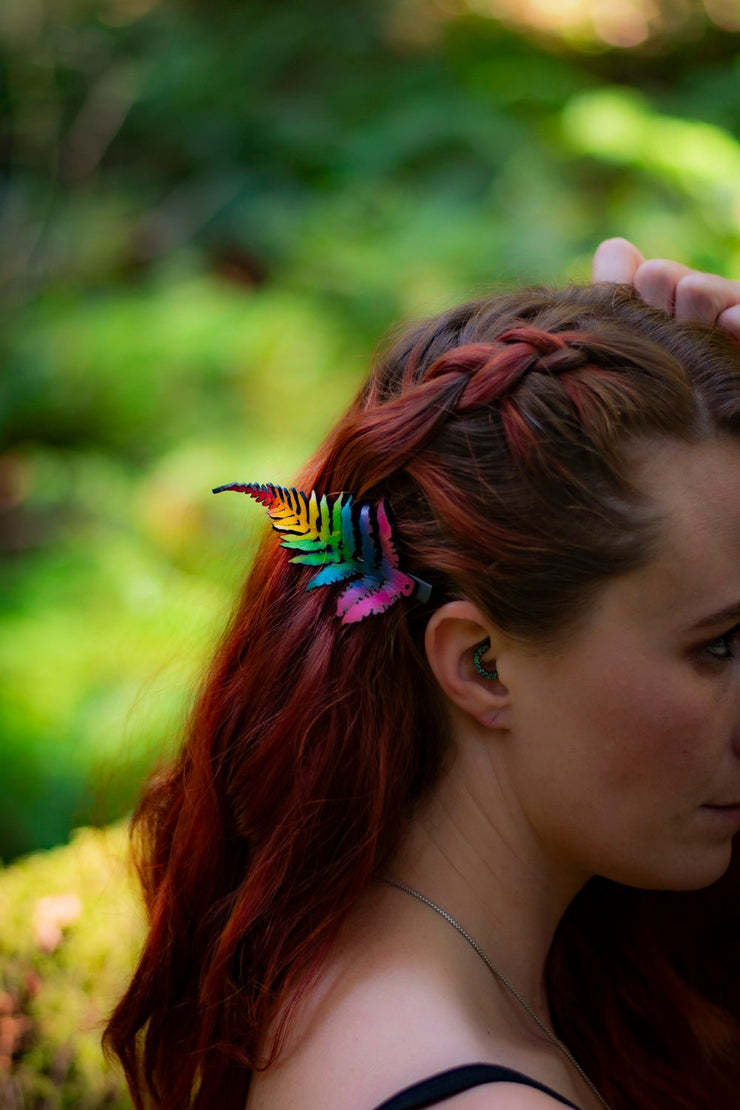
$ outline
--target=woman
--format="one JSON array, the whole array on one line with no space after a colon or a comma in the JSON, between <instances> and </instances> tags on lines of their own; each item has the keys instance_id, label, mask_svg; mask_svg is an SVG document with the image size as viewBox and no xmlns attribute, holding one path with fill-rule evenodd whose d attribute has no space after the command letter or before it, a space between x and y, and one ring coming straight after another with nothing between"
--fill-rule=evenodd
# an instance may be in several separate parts
<instances>
[{"instance_id":1,"label":"woman","mask_svg":"<svg viewBox=\"0 0 740 1110\"><path fill-rule=\"evenodd\" d=\"M175 768L151 784L136 814L151 927L139 967L108 1028L108 1042L123 1060L137 1105L260 1110L399 1110L443 1103L465 1110L731 1108L740 1081L739 912L732 842L740 824L740 351L726 331L740 335L738 286L664 262L645 262L631 244L615 239L596 253L594 286L557 293L531 290L463 306L406 334L387 352L294 491L271 485L234 485L264 505L281 540L268 536L192 719L188 742ZM711 332L681 318L722 325Z\"/></svg>"}]
</instances>

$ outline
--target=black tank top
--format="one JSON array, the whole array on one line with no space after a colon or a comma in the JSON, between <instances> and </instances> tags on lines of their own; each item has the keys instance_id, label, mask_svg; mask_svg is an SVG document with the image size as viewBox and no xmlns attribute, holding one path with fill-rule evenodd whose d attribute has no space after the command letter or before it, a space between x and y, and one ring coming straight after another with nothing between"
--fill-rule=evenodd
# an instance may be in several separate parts
<instances>
[{"instance_id":1,"label":"black tank top","mask_svg":"<svg viewBox=\"0 0 740 1110\"><path fill-rule=\"evenodd\" d=\"M518 1072L503 1066L483 1064L470 1064L446 1071L409 1087L382 1103L376 1110L422 1110L435 1105L469 1089L485 1084L499 1082L517 1083L538 1089L572 1110L579 1110L573 1103L545 1085Z\"/></svg>"}]
</instances>

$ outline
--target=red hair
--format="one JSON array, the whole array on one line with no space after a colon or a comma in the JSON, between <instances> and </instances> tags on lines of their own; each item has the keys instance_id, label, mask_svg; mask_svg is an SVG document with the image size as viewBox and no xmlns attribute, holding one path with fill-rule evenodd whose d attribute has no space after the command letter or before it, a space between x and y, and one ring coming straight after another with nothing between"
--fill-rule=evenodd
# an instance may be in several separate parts
<instances>
[{"instance_id":1,"label":"red hair","mask_svg":"<svg viewBox=\"0 0 740 1110\"><path fill-rule=\"evenodd\" d=\"M402 600L384 614L347 627L336 619L331 589L305 590L312 569L289 564L271 533L264 542L192 716L186 743L176 765L150 782L133 819L151 927L136 972L106 1031L106 1043L122 1060L137 1107L243 1110L252 1072L275 1056L296 1006L311 985L351 905L397 849L413 805L437 782L450 746L440 701L421 646L430 607ZM532 290L462 306L406 334L380 360L359 395L300 479L302 487L391 502L405 570L434 584L433 605L461 595L475 601L507 632L540 641L559 637L583 615L600 583L647 560L657 529L650 506L633 485L625 443L640 437L670 436L686 441L740 432L740 355L728 338L678 324L644 305L630 289L605 285L556 292ZM737 866L714 889L689 895L650 894L595 879L581 892L562 922L547 965L551 1000L558 1029L615 1110L729 1106L740 1078L740 1025Z\"/></svg>"}]
</instances>

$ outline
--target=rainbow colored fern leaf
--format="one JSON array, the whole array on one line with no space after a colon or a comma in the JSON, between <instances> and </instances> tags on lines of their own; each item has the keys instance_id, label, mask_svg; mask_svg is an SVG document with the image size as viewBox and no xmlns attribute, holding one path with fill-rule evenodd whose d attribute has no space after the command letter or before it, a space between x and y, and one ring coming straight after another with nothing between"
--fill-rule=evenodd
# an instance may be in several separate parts
<instances>
[{"instance_id":1,"label":"rainbow colored fern leaf","mask_svg":"<svg viewBox=\"0 0 740 1110\"><path fill-rule=\"evenodd\" d=\"M337 603L337 614L344 623L356 623L368 616L384 612L401 597L415 597L426 602L432 593L429 584L401 570L391 523L382 500L375 505L354 502L350 493L318 496L314 489L309 493L271 484L231 483L214 489L214 493L230 490L247 494L266 508L274 529L280 536L281 545L294 553L290 562L319 567L307 586L307 590L355 579L342 590Z\"/></svg>"}]
</instances>

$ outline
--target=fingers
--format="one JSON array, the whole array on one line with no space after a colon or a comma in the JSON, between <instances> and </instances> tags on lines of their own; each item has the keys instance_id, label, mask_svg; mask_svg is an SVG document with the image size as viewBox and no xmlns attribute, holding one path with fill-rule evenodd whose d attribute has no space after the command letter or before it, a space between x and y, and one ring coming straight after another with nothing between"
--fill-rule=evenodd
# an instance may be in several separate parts
<instances>
[{"instance_id":1,"label":"fingers","mask_svg":"<svg viewBox=\"0 0 740 1110\"><path fill-rule=\"evenodd\" d=\"M605 240L599 246L595 252L592 267L592 281L597 282L601 281L618 282L632 284L636 272L645 259L636 246L626 239L617 237Z\"/></svg>"},{"instance_id":2,"label":"fingers","mask_svg":"<svg viewBox=\"0 0 740 1110\"><path fill-rule=\"evenodd\" d=\"M659 259L651 259L637 268L633 279L633 283L638 292L647 303L672 315L677 307L677 290L682 280L687 278L692 272L689 268L677 262Z\"/></svg>"},{"instance_id":3,"label":"fingers","mask_svg":"<svg viewBox=\"0 0 740 1110\"><path fill-rule=\"evenodd\" d=\"M717 318L716 324L728 332L740 343L740 304L735 304L721 313Z\"/></svg>"},{"instance_id":4,"label":"fingers","mask_svg":"<svg viewBox=\"0 0 740 1110\"><path fill-rule=\"evenodd\" d=\"M663 260L651 260L642 264L635 273L634 286L646 302L675 315L676 319L685 322L694 322L725 327L735 334L740 306L740 283L714 275L694 270L675 262Z\"/></svg>"},{"instance_id":5,"label":"fingers","mask_svg":"<svg viewBox=\"0 0 740 1110\"><path fill-rule=\"evenodd\" d=\"M674 300L676 304L675 313L678 319L690 321L698 321L712 325L716 324L724 313L740 306L740 282L732 281L710 274L694 272L679 280Z\"/></svg>"},{"instance_id":6,"label":"fingers","mask_svg":"<svg viewBox=\"0 0 740 1110\"><path fill-rule=\"evenodd\" d=\"M721 327L740 341L740 283L713 274L700 272L675 261L660 259L646 260L636 246L624 238L613 238L602 242L594 254L592 281L624 282L633 285L646 303L663 310L683 322L694 322Z\"/></svg>"}]
</instances>

